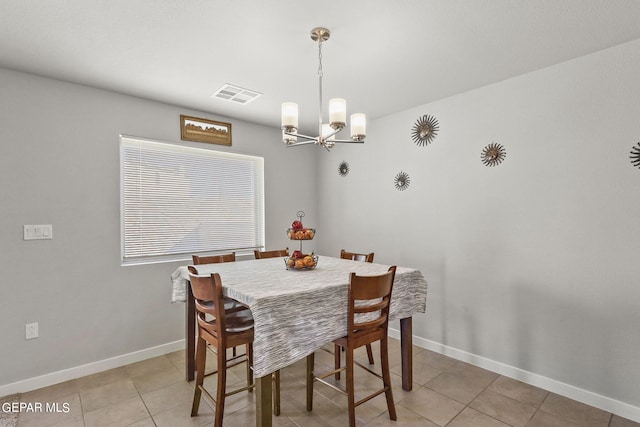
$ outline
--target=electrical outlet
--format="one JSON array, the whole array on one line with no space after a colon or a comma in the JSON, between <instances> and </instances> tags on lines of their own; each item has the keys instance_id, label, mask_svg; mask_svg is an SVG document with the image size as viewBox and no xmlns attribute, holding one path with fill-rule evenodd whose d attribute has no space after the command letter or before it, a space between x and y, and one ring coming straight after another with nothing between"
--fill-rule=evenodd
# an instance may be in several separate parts
<instances>
[{"instance_id":1,"label":"electrical outlet","mask_svg":"<svg viewBox=\"0 0 640 427\"><path fill-rule=\"evenodd\" d=\"M26 324L25 327L26 334L25 337L27 340L31 339L38 338L39 334L38 333L38 322L34 323Z\"/></svg>"}]
</instances>

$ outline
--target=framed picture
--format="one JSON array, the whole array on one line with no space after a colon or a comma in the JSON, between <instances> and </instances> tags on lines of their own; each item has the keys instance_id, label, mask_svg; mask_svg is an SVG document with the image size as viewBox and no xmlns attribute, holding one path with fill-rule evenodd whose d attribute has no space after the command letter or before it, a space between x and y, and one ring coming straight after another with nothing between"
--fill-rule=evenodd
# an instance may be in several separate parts
<instances>
[{"instance_id":1,"label":"framed picture","mask_svg":"<svg viewBox=\"0 0 640 427\"><path fill-rule=\"evenodd\" d=\"M203 142L231 146L232 144L232 128L231 123L220 122L188 116L180 115L181 131L181 139L190 141Z\"/></svg>"}]
</instances>

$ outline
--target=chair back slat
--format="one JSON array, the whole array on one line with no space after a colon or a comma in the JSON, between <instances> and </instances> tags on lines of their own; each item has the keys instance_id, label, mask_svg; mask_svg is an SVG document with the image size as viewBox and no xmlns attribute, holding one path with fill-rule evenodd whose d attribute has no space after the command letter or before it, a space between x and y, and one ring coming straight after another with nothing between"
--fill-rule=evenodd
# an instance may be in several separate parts
<instances>
[{"instance_id":1,"label":"chair back slat","mask_svg":"<svg viewBox=\"0 0 640 427\"><path fill-rule=\"evenodd\" d=\"M387 315L382 315L384 316L379 317L375 320L367 322L354 323L354 331L367 331L377 329L384 325L387 320Z\"/></svg>"},{"instance_id":2,"label":"chair back slat","mask_svg":"<svg viewBox=\"0 0 640 427\"><path fill-rule=\"evenodd\" d=\"M217 255L210 255L204 256L192 255L192 260L194 265L207 264L229 262L236 262L236 254L237 253L233 252L229 254Z\"/></svg>"},{"instance_id":3,"label":"chair back slat","mask_svg":"<svg viewBox=\"0 0 640 427\"><path fill-rule=\"evenodd\" d=\"M278 250L264 251L254 250L254 255L256 259L261 259L279 257L284 257L289 256L289 251L288 247L283 249Z\"/></svg>"},{"instance_id":4,"label":"chair back slat","mask_svg":"<svg viewBox=\"0 0 640 427\"><path fill-rule=\"evenodd\" d=\"M368 305L355 305L354 309L354 313L360 314L361 313L366 313L378 311L383 309L389 303L385 300L381 300L380 302Z\"/></svg>"},{"instance_id":5,"label":"chair back slat","mask_svg":"<svg viewBox=\"0 0 640 427\"><path fill-rule=\"evenodd\" d=\"M374 252L368 253L362 253L350 252L342 249L340 253L340 258L363 262L367 262L372 263L374 258Z\"/></svg>"}]
</instances>

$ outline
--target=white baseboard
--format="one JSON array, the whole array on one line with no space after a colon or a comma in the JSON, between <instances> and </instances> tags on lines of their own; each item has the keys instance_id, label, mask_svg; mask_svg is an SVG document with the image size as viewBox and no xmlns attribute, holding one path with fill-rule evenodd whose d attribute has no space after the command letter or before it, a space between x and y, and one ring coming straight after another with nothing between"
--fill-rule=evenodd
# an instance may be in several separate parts
<instances>
[{"instance_id":1,"label":"white baseboard","mask_svg":"<svg viewBox=\"0 0 640 427\"><path fill-rule=\"evenodd\" d=\"M467 352L426 339L414 336L412 344L491 371L523 382L574 400L603 410L640 423L640 408L623 402L546 377ZM400 340L400 331L389 327L389 336Z\"/></svg>"},{"instance_id":2,"label":"white baseboard","mask_svg":"<svg viewBox=\"0 0 640 427\"><path fill-rule=\"evenodd\" d=\"M18 393L23 393L89 375L137 362L183 349L185 346L185 340L177 341L142 350L83 365L24 380L4 385L0 385L0 396L3 396Z\"/></svg>"},{"instance_id":3,"label":"white baseboard","mask_svg":"<svg viewBox=\"0 0 640 427\"><path fill-rule=\"evenodd\" d=\"M549 378L470 353L426 339L414 336L413 344L419 347L424 348L523 382L580 402L590 405L636 422L640 422L640 408L620 401ZM52 373L0 386L0 396L26 392L115 368L184 349L185 341L181 340L158 346ZM400 340L400 331L389 327L389 336Z\"/></svg>"}]
</instances>

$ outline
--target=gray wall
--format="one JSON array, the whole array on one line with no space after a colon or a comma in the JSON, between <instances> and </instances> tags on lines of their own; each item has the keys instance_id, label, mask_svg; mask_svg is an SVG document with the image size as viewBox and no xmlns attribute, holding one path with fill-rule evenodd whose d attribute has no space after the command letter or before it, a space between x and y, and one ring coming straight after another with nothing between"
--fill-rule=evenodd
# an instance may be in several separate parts
<instances>
[{"instance_id":1,"label":"gray wall","mask_svg":"<svg viewBox=\"0 0 640 427\"><path fill-rule=\"evenodd\" d=\"M488 360L508 367L507 371L555 381L634 406L636 417L640 417L640 369L636 366L640 347L640 264L638 260L640 245L640 170L630 164L630 150L640 139L640 40L373 121L365 146L342 146L320 159L319 224L323 252L337 254L341 247L359 251L376 250L376 262L417 267L425 273L429 286L426 315L414 318L414 333L426 343L455 351L469 359ZM440 133L430 145L421 148L413 143L410 130L417 119L427 113L440 121ZM506 160L496 168L485 167L479 158L483 147L493 141L506 147ZM401 169L410 175L410 186L405 192L394 189L393 178ZM351 165L349 175L341 178L336 170L343 159Z\"/></svg>"},{"instance_id":2,"label":"gray wall","mask_svg":"<svg viewBox=\"0 0 640 427\"><path fill-rule=\"evenodd\" d=\"M289 246L285 231L300 209L307 211L310 224L315 221L316 204L315 187L309 192L309 183L315 182L317 153L313 150L282 148L280 129L265 127L109 92L0 69L0 255L1 276L0 289L0 386L177 341L184 338L184 304L171 304L170 274L180 263L121 267L120 259L119 133L180 143L179 114L233 122L233 151L265 156L266 242L268 249ZM23 241L23 224L53 224L53 241ZM39 321L40 337L26 342L24 324ZM223 150L229 147L190 143L197 146ZM290 176L307 176L309 180L291 180Z\"/></svg>"}]
</instances>

